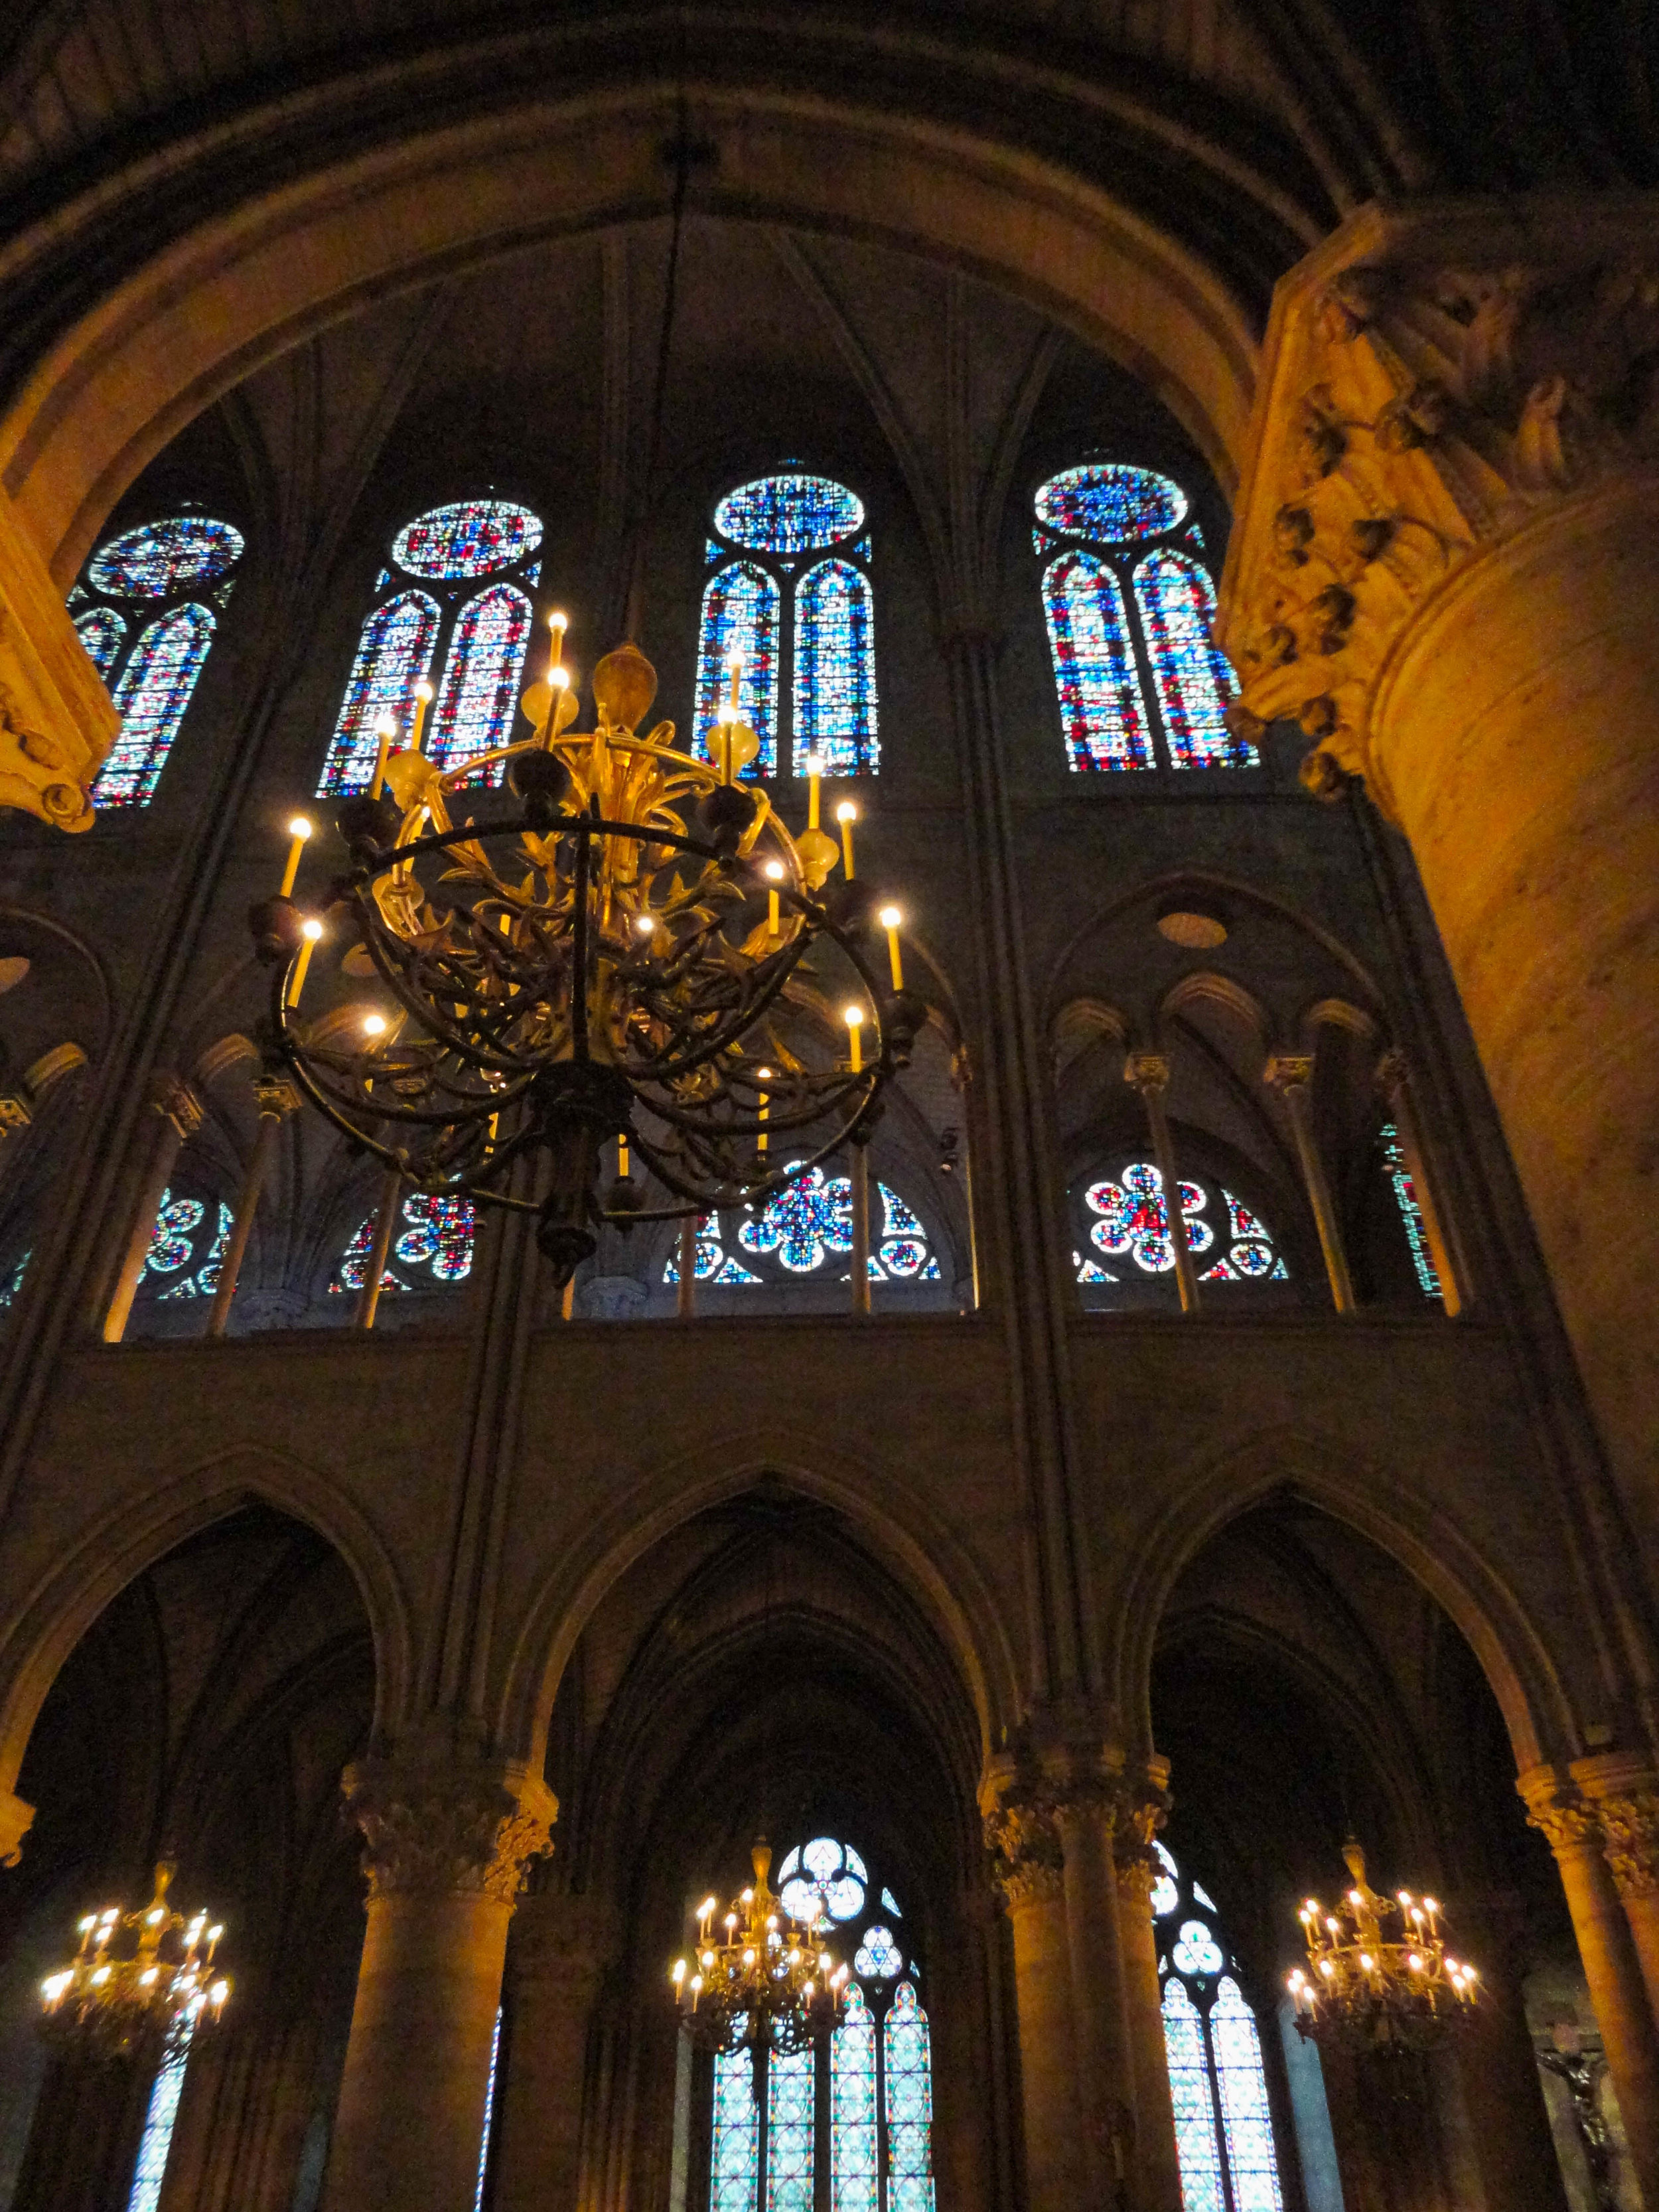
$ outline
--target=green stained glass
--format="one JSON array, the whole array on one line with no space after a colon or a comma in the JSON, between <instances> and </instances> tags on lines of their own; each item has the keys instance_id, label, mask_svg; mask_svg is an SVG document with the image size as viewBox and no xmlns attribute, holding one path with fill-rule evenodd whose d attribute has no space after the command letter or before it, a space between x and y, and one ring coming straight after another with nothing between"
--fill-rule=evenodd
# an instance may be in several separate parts
<instances>
[{"instance_id":1,"label":"green stained glass","mask_svg":"<svg viewBox=\"0 0 1659 2212\"><path fill-rule=\"evenodd\" d=\"M1237 1983L1230 1975L1222 1978L1208 2021L1235 2212L1283 2212L1257 2026Z\"/></svg>"},{"instance_id":2,"label":"green stained glass","mask_svg":"<svg viewBox=\"0 0 1659 2212\"><path fill-rule=\"evenodd\" d=\"M934 2196L931 2150L931 2057L928 2025L913 1985L906 1981L897 1990L884 2026L884 2075L889 2179L888 2212L933 2212Z\"/></svg>"},{"instance_id":3,"label":"green stained glass","mask_svg":"<svg viewBox=\"0 0 1659 2212\"><path fill-rule=\"evenodd\" d=\"M768 2061L766 2212L811 2212L813 2185L815 2094L815 2053L811 2047L791 2054L769 2053Z\"/></svg>"},{"instance_id":4,"label":"green stained glass","mask_svg":"<svg viewBox=\"0 0 1659 2212\"><path fill-rule=\"evenodd\" d=\"M715 2055L711 2162L710 2212L757 2212L759 2159L759 2114L755 2102L752 2058L745 2049Z\"/></svg>"},{"instance_id":5,"label":"green stained glass","mask_svg":"<svg viewBox=\"0 0 1659 2212\"><path fill-rule=\"evenodd\" d=\"M854 1984L848 1991L842 2022L832 2038L830 2051L831 2084L832 2196L834 2212L877 2212L878 2174L876 2081L876 2027L861 1990Z\"/></svg>"},{"instance_id":6,"label":"green stained glass","mask_svg":"<svg viewBox=\"0 0 1659 2212\"><path fill-rule=\"evenodd\" d=\"M1201 2020L1184 1984L1172 1975L1167 1984L1163 2002L1166 2054L1173 2101L1184 2212L1225 2212L1219 2151Z\"/></svg>"}]
</instances>

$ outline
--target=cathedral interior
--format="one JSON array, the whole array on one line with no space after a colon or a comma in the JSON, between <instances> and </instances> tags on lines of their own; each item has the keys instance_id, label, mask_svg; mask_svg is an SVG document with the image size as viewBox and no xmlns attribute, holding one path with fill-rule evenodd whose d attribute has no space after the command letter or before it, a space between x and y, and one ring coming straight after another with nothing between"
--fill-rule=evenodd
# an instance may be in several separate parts
<instances>
[{"instance_id":1,"label":"cathedral interior","mask_svg":"<svg viewBox=\"0 0 1659 2212\"><path fill-rule=\"evenodd\" d=\"M1659 1366L1650 1256L1659 1229L1659 17L1552 0L12 0L0 45L0 2212L1659 2212Z\"/></svg>"}]
</instances>

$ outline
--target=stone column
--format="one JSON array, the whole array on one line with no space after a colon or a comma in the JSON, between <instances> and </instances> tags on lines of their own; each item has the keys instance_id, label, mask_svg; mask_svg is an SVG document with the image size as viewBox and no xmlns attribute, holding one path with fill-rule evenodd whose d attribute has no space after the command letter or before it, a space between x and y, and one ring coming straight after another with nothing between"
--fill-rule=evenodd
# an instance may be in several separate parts
<instances>
[{"instance_id":1,"label":"stone column","mask_svg":"<svg viewBox=\"0 0 1659 2212\"><path fill-rule=\"evenodd\" d=\"M1135 2145L1135 2081L1120 1935L1118 1889L1113 1856L1117 1774L1110 1766L1070 1774L1049 1786L1061 1848L1079 2118L1089 2202L1106 2205L1120 2202L1133 2178Z\"/></svg>"},{"instance_id":2,"label":"stone column","mask_svg":"<svg viewBox=\"0 0 1659 2212\"><path fill-rule=\"evenodd\" d=\"M348 1804L367 1838L368 1924L324 2200L327 2212L468 2212L476 2185L488 2077L509 1919L526 1861L547 1850L557 1802L543 1783L514 1763L409 1755L360 1761L343 1778Z\"/></svg>"},{"instance_id":3,"label":"stone column","mask_svg":"<svg viewBox=\"0 0 1659 2212\"><path fill-rule=\"evenodd\" d=\"M1354 1311L1355 1300L1339 1219L1312 1125L1310 1093L1315 1062L1310 1056L1279 1054L1269 1059L1264 1070L1264 1083L1281 1095L1291 1126L1306 1190L1317 1229L1334 1306L1339 1314Z\"/></svg>"},{"instance_id":4,"label":"stone column","mask_svg":"<svg viewBox=\"0 0 1659 2212\"><path fill-rule=\"evenodd\" d=\"M1528 1808L1528 1821L1543 1832L1555 1854L1634 2167L1644 2203L1659 2203L1659 2039L1631 1929L1605 1850L1601 1825L1595 1811L1547 1765L1522 1774L1517 1785Z\"/></svg>"},{"instance_id":5,"label":"stone column","mask_svg":"<svg viewBox=\"0 0 1659 2212\"><path fill-rule=\"evenodd\" d=\"M235 1204L234 1223L216 1288L206 1334L211 1338L222 1338L226 1332L231 1308L262 1191L275 1157L276 1146L283 1121L300 1109L300 1093L287 1076L267 1073L255 1079L254 1089L258 1109L258 1124L254 1146Z\"/></svg>"},{"instance_id":6,"label":"stone column","mask_svg":"<svg viewBox=\"0 0 1659 2212\"><path fill-rule=\"evenodd\" d=\"M577 2212L590 2019L606 1962L607 1929L596 1923L595 1906L587 1897L548 1894L524 1898L514 1917L507 1968L512 2011L509 2062L498 2088L494 2199L495 2212Z\"/></svg>"},{"instance_id":7,"label":"stone column","mask_svg":"<svg viewBox=\"0 0 1659 2212\"><path fill-rule=\"evenodd\" d=\"M1025 2201L1030 2212L1072 2212L1089 2200L1074 2055L1075 2023L1060 1838L1054 1814L1036 1793L1009 1793L986 1813L985 1826L994 1880L1006 1904L1013 1936L1026 2178Z\"/></svg>"},{"instance_id":8,"label":"stone column","mask_svg":"<svg viewBox=\"0 0 1659 2212\"><path fill-rule=\"evenodd\" d=\"M1659 1773L1641 1756L1610 1753L1574 1761L1569 1772L1594 1808L1601 1827L1603 1850L1626 1913L1653 2015L1659 2023Z\"/></svg>"},{"instance_id":9,"label":"stone column","mask_svg":"<svg viewBox=\"0 0 1659 2212\"><path fill-rule=\"evenodd\" d=\"M1651 1185L1651 1137L1659 1092L1659 198L1564 196L1362 210L1281 283L1268 335L1257 436L1231 542L1221 626L1250 718L1295 718L1316 744L1304 772L1312 788L1334 796L1354 775L1409 840L1520 1177L1601 1434L1633 1510L1648 1522L1659 1419L1659 1340L1646 1238L1632 1233L1632 1207Z\"/></svg>"},{"instance_id":10,"label":"stone column","mask_svg":"<svg viewBox=\"0 0 1659 2212\"><path fill-rule=\"evenodd\" d=\"M1160 1760L1148 1784L1127 1784L1120 1802L1115 1849L1127 2009L1134 2065L1138 2189L1133 2201L1146 2212L1182 2212L1182 2197L1162 2010L1151 1899L1157 1869L1152 1841L1168 1806L1164 1784L1168 1771Z\"/></svg>"},{"instance_id":11,"label":"stone column","mask_svg":"<svg viewBox=\"0 0 1659 2212\"><path fill-rule=\"evenodd\" d=\"M103 1333L105 1342L121 1342L154 1236L155 1221L183 1145L201 1126L204 1109L189 1085L169 1075L161 1075L154 1082L151 1102L158 1119L118 1279L105 1319Z\"/></svg>"},{"instance_id":12,"label":"stone column","mask_svg":"<svg viewBox=\"0 0 1659 2212\"><path fill-rule=\"evenodd\" d=\"M1138 1091L1146 1108L1155 1158L1164 1186L1165 1209L1183 1314L1199 1310L1200 1294L1180 1200L1180 1191L1164 1100L1170 1078L1170 1060L1161 1054L1133 1053L1126 1060L1125 1081Z\"/></svg>"}]
</instances>

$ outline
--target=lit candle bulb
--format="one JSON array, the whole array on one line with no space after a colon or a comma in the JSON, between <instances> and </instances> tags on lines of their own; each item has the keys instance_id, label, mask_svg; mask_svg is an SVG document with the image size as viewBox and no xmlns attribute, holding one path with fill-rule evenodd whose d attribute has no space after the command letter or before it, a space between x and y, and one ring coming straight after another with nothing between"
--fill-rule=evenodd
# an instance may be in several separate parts
<instances>
[{"instance_id":1,"label":"lit candle bulb","mask_svg":"<svg viewBox=\"0 0 1659 2212\"><path fill-rule=\"evenodd\" d=\"M625 1133L619 1133L617 1142L617 1173L619 1177L627 1177L629 1172L628 1140Z\"/></svg>"},{"instance_id":2,"label":"lit candle bulb","mask_svg":"<svg viewBox=\"0 0 1659 2212\"><path fill-rule=\"evenodd\" d=\"M732 744L734 725L740 720L740 687L744 660L741 651L734 649L726 655L726 665L728 673L728 696L720 730L722 781L729 785L732 780Z\"/></svg>"},{"instance_id":3,"label":"lit candle bulb","mask_svg":"<svg viewBox=\"0 0 1659 2212\"><path fill-rule=\"evenodd\" d=\"M395 725L391 714L386 714L380 718L376 725L377 745L376 761L368 795L373 799L378 799L382 793L387 761L392 738L395 734Z\"/></svg>"},{"instance_id":4,"label":"lit candle bulb","mask_svg":"<svg viewBox=\"0 0 1659 2212\"><path fill-rule=\"evenodd\" d=\"M414 686L416 705L410 748L417 754L422 751L424 724L427 710L434 696L434 686L423 678Z\"/></svg>"},{"instance_id":5,"label":"lit candle bulb","mask_svg":"<svg viewBox=\"0 0 1659 2212\"><path fill-rule=\"evenodd\" d=\"M848 1006L844 1011L844 1018L848 1026L849 1036L849 1049L851 1070L855 1075L862 1072L861 1044L861 1029L865 1018L864 1010L855 1004Z\"/></svg>"},{"instance_id":6,"label":"lit candle bulb","mask_svg":"<svg viewBox=\"0 0 1659 2212\"><path fill-rule=\"evenodd\" d=\"M857 817L857 808L851 800L842 800L836 809L836 820L841 826L844 873L848 881L853 880L854 872L854 860L853 825Z\"/></svg>"},{"instance_id":7,"label":"lit candle bulb","mask_svg":"<svg viewBox=\"0 0 1659 2212\"><path fill-rule=\"evenodd\" d=\"M896 906L889 905L880 910L878 920L887 936L891 981L895 992L903 989L903 980L901 952L898 933L902 921L902 911Z\"/></svg>"},{"instance_id":8,"label":"lit candle bulb","mask_svg":"<svg viewBox=\"0 0 1659 2212\"><path fill-rule=\"evenodd\" d=\"M568 684L568 677L562 672L562 645L568 625L568 617L562 611L550 611L547 618L550 636L547 681L561 689Z\"/></svg>"},{"instance_id":9,"label":"lit candle bulb","mask_svg":"<svg viewBox=\"0 0 1659 2212\"><path fill-rule=\"evenodd\" d=\"M769 934L773 940L777 939L781 933L780 899L778 886L785 877L785 869L781 861L775 859L765 863L763 873L769 882Z\"/></svg>"},{"instance_id":10,"label":"lit candle bulb","mask_svg":"<svg viewBox=\"0 0 1659 2212\"><path fill-rule=\"evenodd\" d=\"M758 1119L761 1124L757 1139L757 1152L763 1157L768 1152L769 1139L766 1126L769 1113L769 1094L763 1089L758 1095ZM770 1079L772 1073L769 1067L763 1066L757 1073L763 1080Z\"/></svg>"},{"instance_id":11,"label":"lit candle bulb","mask_svg":"<svg viewBox=\"0 0 1659 2212\"><path fill-rule=\"evenodd\" d=\"M313 948L324 933L322 923L314 917L307 917L301 925L302 940L289 988L287 1004L291 1009L298 1006Z\"/></svg>"},{"instance_id":12,"label":"lit candle bulb","mask_svg":"<svg viewBox=\"0 0 1659 2212\"><path fill-rule=\"evenodd\" d=\"M820 825L821 786L823 763L819 755L807 755L805 763L808 781L808 830L817 830Z\"/></svg>"},{"instance_id":13,"label":"lit candle bulb","mask_svg":"<svg viewBox=\"0 0 1659 2212\"><path fill-rule=\"evenodd\" d=\"M384 1016L377 1012L371 1012L364 1018L362 1026L365 1035L372 1040L376 1040L385 1035L388 1023Z\"/></svg>"},{"instance_id":14,"label":"lit candle bulb","mask_svg":"<svg viewBox=\"0 0 1659 2212\"><path fill-rule=\"evenodd\" d=\"M278 896L286 898L292 895L305 845L313 833L313 824L307 817L297 815L288 823L290 842Z\"/></svg>"}]
</instances>

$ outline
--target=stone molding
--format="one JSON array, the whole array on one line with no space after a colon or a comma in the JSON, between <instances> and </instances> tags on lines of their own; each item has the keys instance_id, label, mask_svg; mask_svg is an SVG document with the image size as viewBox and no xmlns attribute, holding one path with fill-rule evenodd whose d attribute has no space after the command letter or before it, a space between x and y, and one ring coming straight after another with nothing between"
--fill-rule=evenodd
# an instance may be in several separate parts
<instances>
[{"instance_id":1,"label":"stone molding","mask_svg":"<svg viewBox=\"0 0 1659 2212\"><path fill-rule=\"evenodd\" d=\"M529 1861L550 1851L558 1801L546 1785L514 1762L483 1761L461 1766L395 1757L360 1760L346 1770L342 1783L350 1815L363 1831L370 1901L390 1895L487 1896L510 1907L516 1899Z\"/></svg>"},{"instance_id":2,"label":"stone molding","mask_svg":"<svg viewBox=\"0 0 1659 2212\"><path fill-rule=\"evenodd\" d=\"M1302 778L1320 796L1334 797L1358 775L1385 812L1399 818L1374 741L1372 714L1395 647L1421 607L1455 571L1547 512L1659 471L1659 197L1426 204L1409 210L1363 210L1280 283L1268 334L1255 456L1234 529L1218 627L1242 684L1234 717L1257 733L1268 720L1294 719L1314 742Z\"/></svg>"}]
</instances>

